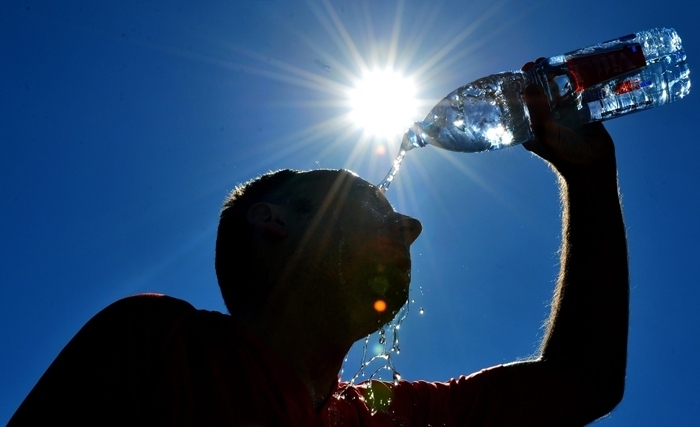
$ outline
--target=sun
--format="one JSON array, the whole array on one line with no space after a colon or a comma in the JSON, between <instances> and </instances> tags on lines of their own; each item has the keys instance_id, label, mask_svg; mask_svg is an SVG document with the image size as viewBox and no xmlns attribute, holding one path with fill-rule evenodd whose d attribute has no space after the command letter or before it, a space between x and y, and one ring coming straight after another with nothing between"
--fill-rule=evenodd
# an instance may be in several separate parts
<instances>
[{"instance_id":1,"label":"sun","mask_svg":"<svg viewBox=\"0 0 700 427\"><path fill-rule=\"evenodd\" d=\"M389 139L402 134L411 124L417 109L417 102L415 98L416 89L412 79L403 76L398 72L388 69L368 72L356 83L355 87L349 90L349 96L351 109L350 116L355 125L361 128L368 134Z\"/></svg>"},{"instance_id":2,"label":"sun","mask_svg":"<svg viewBox=\"0 0 700 427\"><path fill-rule=\"evenodd\" d=\"M257 65L239 62L224 65L247 74L254 74L303 89L309 95L275 96L274 105L295 107L294 116L301 115L312 123L293 132L281 132L270 141L270 151L277 159L286 158L290 153L309 148L314 150L314 159L320 168L319 158L326 165L338 161L338 154L343 168L362 171L365 176L380 171L383 177L386 170L397 171L387 161L392 154L399 152L402 136L416 120L421 120L439 99L436 84L444 89L452 64L470 55L494 37L483 27L490 17L502 11L503 2L497 2L486 12L456 34L451 34L449 43L436 49L423 43L433 21L417 34L415 26L404 23L405 1L397 2L393 24L384 23L377 28L362 3L356 8L347 3L338 12L330 0L306 3L328 37L315 38L302 27L289 27L291 40L295 39L312 54L301 57L293 54L290 62L271 57L268 52L260 52L233 43L229 45L233 52L257 61ZM356 22L361 26L346 26L345 22ZM202 58L217 64L218 58ZM508 21L497 28L508 29ZM494 138L503 132L493 129ZM445 152L443 156L452 162L452 157ZM348 13L344 19L339 13ZM472 172L464 170L471 178Z\"/></svg>"}]
</instances>

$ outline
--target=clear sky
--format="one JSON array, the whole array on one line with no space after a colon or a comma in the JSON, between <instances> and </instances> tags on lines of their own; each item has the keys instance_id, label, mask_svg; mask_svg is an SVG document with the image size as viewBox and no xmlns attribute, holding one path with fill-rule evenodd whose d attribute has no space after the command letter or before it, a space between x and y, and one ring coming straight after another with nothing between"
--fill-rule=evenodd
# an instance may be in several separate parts
<instances>
[{"instance_id":1,"label":"clear sky","mask_svg":"<svg viewBox=\"0 0 700 427\"><path fill-rule=\"evenodd\" d=\"M213 252L219 205L232 186L266 171L282 168L350 168L375 184L384 177L398 148L399 139L368 138L348 120L348 91L361 78L363 70L391 66L414 79L419 106L407 123L422 118L436 101L460 85L491 73L513 69L540 56L551 56L636 31L663 26L675 28L682 37L694 79L700 67L700 5L690 1L515 1L297 1L293 0L184 2L173 1L65 2L5 0L0 3L0 346L0 423L7 420L61 349L88 319L115 299L141 292L159 292L187 300L199 308L224 311L213 269ZM397 209L421 219L425 230L412 249L414 263L410 310L401 330L401 352L393 361L405 379L443 380L530 355L536 350L557 270L560 212L555 177L544 164L521 147L483 154L459 154L428 147L410 152L387 196ZM607 122L607 127L616 142L621 189L629 243L632 292L627 390L623 403L598 426L696 426L700 421L700 365L699 223L700 94L695 86L681 102ZM343 377L351 376L360 367L360 346L350 352ZM399 108L387 98L384 110Z\"/></svg>"}]
</instances>

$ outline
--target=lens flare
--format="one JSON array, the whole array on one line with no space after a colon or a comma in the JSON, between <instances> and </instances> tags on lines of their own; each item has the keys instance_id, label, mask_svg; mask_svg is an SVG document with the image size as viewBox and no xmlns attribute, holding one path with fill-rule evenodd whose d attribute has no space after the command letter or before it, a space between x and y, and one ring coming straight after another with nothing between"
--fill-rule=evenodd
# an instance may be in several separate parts
<instances>
[{"instance_id":1,"label":"lens flare","mask_svg":"<svg viewBox=\"0 0 700 427\"><path fill-rule=\"evenodd\" d=\"M385 311L387 307L386 304L386 302L380 299L374 302L374 309L378 312L380 313Z\"/></svg>"}]
</instances>

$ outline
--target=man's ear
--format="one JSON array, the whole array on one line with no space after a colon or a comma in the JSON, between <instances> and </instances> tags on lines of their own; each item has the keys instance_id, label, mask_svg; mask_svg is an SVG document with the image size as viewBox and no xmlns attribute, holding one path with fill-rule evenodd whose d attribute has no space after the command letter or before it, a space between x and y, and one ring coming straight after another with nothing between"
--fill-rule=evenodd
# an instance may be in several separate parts
<instances>
[{"instance_id":1,"label":"man's ear","mask_svg":"<svg viewBox=\"0 0 700 427\"><path fill-rule=\"evenodd\" d=\"M248 222L256 228L266 234L270 234L279 237L287 237L288 231L283 216L283 210L279 205L263 202L259 202L251 206L247 213Z\"/></svg>"}]
</instances>

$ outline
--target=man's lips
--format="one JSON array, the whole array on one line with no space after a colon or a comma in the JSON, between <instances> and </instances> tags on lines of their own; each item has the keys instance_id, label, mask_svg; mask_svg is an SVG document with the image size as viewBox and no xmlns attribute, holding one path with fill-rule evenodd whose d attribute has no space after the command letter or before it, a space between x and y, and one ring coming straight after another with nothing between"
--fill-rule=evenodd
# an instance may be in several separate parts
<instances>
[{"instance_id":1,"label":"man's lips","mask_svg":"<svg viewBox=\"0 0 700 427\"><path fill-rule=\"evenodd\" d=\"M383 259L390 261L393 264L403 269L409 270L411 267L411 263L410 252L406 245L402 243L389 238L381 238L377 247Z\"/></svg>"}]
</instances>

